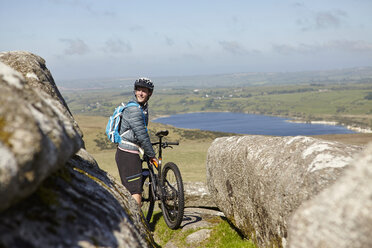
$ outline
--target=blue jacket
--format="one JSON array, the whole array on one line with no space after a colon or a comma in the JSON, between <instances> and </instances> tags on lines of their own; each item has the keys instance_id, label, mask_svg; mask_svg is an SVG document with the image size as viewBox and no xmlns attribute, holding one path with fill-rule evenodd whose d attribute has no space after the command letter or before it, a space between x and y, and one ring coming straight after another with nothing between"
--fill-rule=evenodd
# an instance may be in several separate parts
<instances>
[{"instance_id":1,"label":"blue jacket","mask_svg":"<svg viewBox=\"0 0 372 248\"><path fill-rule=\"evenodd\" d=\"M150 138L147 131L148 119L148 102L144 105L139 107L135 106L130 106L124 109L122 116L120 130L120 135L122 135L122 142L119 143L119 147L123 149L134 151L140 151L139 146L143 151L149 158L155 157L155 153L151 144ZM136 101L135 97L132 101Z\"/></svg>"}]
</instances>

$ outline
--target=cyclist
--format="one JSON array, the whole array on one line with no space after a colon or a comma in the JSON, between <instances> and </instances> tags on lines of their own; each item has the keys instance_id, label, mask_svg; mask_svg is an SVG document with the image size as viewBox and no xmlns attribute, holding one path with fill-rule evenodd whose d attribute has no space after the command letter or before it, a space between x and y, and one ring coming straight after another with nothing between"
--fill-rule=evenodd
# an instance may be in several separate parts
<instances>
[{"instance_id":1,"label":"cyclist","mask_svg":"<svg viewBox=\"0 0 372 248\"><path fill-rule=\"evenodd\" d=\"M134 97L132 101L137 102L140 106L130 106L124 109L121 120L120 133L122 140L119 144L116 153L115 158L122 183L128 190L141 207L141 196L142 166L142 162L140 157L140 153L149 157L151 162L157 164L157 160L147 131L148 117L148 101L153 92L154 86L153 82L147 78L138 78L134 84Z\"/></svg>"}]
</instances>

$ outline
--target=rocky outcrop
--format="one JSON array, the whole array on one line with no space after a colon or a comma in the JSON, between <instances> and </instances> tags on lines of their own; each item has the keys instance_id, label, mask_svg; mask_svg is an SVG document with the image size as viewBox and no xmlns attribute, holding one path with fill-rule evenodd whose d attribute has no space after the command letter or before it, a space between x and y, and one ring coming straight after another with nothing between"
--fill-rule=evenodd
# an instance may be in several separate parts
<instances>
[{"instance_id":1,"label":"rocky outcrop","mask_svg":"<svg viewBox=\"0 0 372 248\"><path fill-rule=\"evenodd\" d=\"M339 143L320 140L308 137L276 137L254 136L245 136L241 137L231 137L219 138L214 141L208 151L207 162L207 180L209 190L217 206L225 215L245 236L250 238L261 247L271 246L282 247L286 246L287 240L288 223L291 215L303 202L311 198L330 185L340 176L345 166L349 164L354 154L359 151L360 147L346 145Z\"/></svg>"},{"instance_id":2,"label":"rocky outcrop","mask_svg":"<svg viewBox=\"0 0 372 248\"><path fill-rule=\"evenodd\" d=\"M71 113L64 99L60 93L49 70L47 68L44 59L36 55L30 53L28 52L19 51L15 52L0 52L0 62L2 62L21 74L26 80L28 86L34 89L38 89L46 93L50 97L59 102L61 104L54 103L54 106L58 106L58 109L66 115L70 120L73 124L75 130L82 136L82 133Z\"/></svg>"},{"instance_id":3,"label":"rocky outcrop","mask_svg":"<svg viewBox=\"0 0 372 248\"><path fill-rule=\"evenodd\" d=\"M334 184L309 201L304 203L295 213L290 222L289 233L289 247L298 248L333 248L331 247L344 248L350 247L357 248L363 248L372 247L372 189L371 185L372 179L372 144L370 144L366 150L364 150L345 172L345 174Z\"/></svg>"},{"instance_id":4,"label":"rocky outcrop","mask_svg":"<svg viewBox=\"0 0 372 248\"><path fill-rule=\"evenodd\" d=\"M136 203L124 187L108 174L100 169L95 161L83 148L83 143L80 132L42 59L34 54L22 52L0 53L0 218L0 247L152 247L154 243ZM6 61L7 65L1 62Z\"/></svg>"},{"instance_id":5,"label":"rocky outcrop","mask_svg":"<svg viewBox=\"0 0 372 248\"><path fill-rule=\"evenodd\" d=\"M208 188L206 184L202 182L184 182L185 207L197 207L212 208L216 208L216 204L215 204L213 199L210 194Z\"/></svg>"},{"instance_id":6,"label":"rocky outcrop","mask_svg":"<svg viewBox=\"0 0 372 248\"><path fill-rule=\"evenodd\" d=\"M53 174L44 181L34 194L8 209L0 213L0 247L134 247L152 247L153 240L140 215L139 208L126 189L98 167L95 161L82 149L68 161L64 167Z\"/></svg>"},{"instance_id":7,"label":"rocky outcrop","mask_svg":"<svg viewBox=\"0 0 372 248\"><path fill-rule=\"evenodd\" d=\"M24 75L1 62L5 56L7 62L22 67L25 73L35 66L32 62L27 66L25 62L18 64L19 57L17 52L14 61L9 53L0 53L0 60L0 155L0 199L0 211L32 193L41 182L49 175L65 164L68 159L82 147L83 142L81 137L70 117L65 115L66 109L58 97L52 97L43 89L48 87L37 87L33 84L36 79L32 77L32 84L25 79ZM38 60L37 56L29 54L26 60L31 56L31 61ZM38 65L34 71L39 72L44 66ZM47 84L43 80L41 84Z\"/></svg>"}]
</instances>

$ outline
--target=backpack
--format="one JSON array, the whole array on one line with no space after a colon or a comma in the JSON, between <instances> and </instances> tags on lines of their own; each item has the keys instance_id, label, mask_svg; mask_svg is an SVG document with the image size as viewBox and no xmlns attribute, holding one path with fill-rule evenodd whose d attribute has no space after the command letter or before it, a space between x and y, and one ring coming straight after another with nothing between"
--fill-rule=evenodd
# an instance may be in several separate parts
<instances>
[{"instance_id":1,"label":"backpack","mask_svg":"<svg viewBox=\"0 0 372 248\"><path fill-rule=\"evenodd\" d=\"M132 106L136 106L140 108L142 112L142 114L144 118L144 123L145 121L145 117L141 107L140 106L137 102L129 101L126 106L123 102L122 104L115 108L115 109L113 113L110 117L106 126L106 134L109 140L114 143L120 143L122 139L120 135L120 129L122 114L125 108ZM145 122L146 131L147 127Z\"/></svg>"}]
</instances>

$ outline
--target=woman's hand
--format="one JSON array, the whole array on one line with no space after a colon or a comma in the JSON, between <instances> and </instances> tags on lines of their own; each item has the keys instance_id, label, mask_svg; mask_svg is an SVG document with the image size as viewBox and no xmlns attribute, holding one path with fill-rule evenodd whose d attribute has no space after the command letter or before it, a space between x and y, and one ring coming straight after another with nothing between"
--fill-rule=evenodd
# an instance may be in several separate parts
<instances>
[{"instance_id":1,"label":"woman's hand","mask_svg":"<svg viewBox=\"0 0 372 248\"><path fill-rule=\"evenodd\" d=\"M157 169L158 167L158 163L159 165L158 159L155 157L151 158L150 159L150 163L153 164Z\"/></svg>"}]
</instances>

